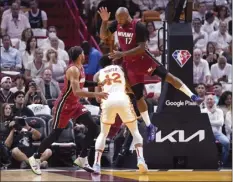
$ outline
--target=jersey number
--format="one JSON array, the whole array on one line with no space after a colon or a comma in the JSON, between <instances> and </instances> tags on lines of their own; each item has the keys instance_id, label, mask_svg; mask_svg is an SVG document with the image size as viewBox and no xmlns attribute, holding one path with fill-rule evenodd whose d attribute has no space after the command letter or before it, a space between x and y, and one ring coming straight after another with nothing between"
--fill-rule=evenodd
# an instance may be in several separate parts
<instances>
[{"instance_id":1,"label":"jersey number","mask_svg":"<svg viewBox=\"0 0 233 182\"><path fill-rule=\"evenodd\" d=\"M122 83L120 79L120 76L122 76L118 73L114 73L110 75L108 75L110 74L106 75L105 79L105 83L106 85L110 85L114 83Z\"/></svg>"},{"instance_id":2,"label":"jersey number","mask_svg":"<svg viewBox=\"0 0 233 182\"><path fill-rule=\"evenodd\" d=\"M126 42L126 44L130 44L132 40L132 38L125 38Z\"/></svg>"}]
</instances>

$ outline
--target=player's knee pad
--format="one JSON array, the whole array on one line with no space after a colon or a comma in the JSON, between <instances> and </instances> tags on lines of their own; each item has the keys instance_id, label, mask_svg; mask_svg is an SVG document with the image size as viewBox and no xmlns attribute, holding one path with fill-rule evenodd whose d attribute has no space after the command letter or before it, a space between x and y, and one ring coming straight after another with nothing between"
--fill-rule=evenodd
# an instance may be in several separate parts
<instances>
[{"instance_id":1,"label":"player's knee pad","mask_svg":"<svg viewBox=\"0 0 233 182\"><path fill-rule=\"evenodd\" d=\"M131 87L132 90L135 96L136 100L140 100L143 96L143 94L144 84L142 83L138 83L140 84L137 84Z\"/></svg>"}]
</instances>

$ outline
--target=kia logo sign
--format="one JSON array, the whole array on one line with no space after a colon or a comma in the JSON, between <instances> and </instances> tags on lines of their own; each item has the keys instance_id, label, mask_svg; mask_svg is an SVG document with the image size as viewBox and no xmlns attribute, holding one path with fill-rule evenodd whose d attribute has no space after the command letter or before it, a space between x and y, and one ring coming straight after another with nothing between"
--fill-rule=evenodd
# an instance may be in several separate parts
<instances>
[{"instance_id":1,"label":"kia logo sign","mask_svg":"<svg viewBox=\"0 0 233 182\"><path fill-rule=\"evenodd\" d=\"M157 143L161 143L168 140L169 141L172 143L176 143L178 142L182 143L186 143L196 138L198 138L199 143L200 142L204 140L205 138L205 130L199 130L190 136L188 136L186 135L184 130L175 130L173 131L167 135L163 137L162 136L162 131L159 131L156 133L156 137L155 142ZM175 139L174 136L177 136L178 134L178 139Z\"/></svg>"}]
</instances>

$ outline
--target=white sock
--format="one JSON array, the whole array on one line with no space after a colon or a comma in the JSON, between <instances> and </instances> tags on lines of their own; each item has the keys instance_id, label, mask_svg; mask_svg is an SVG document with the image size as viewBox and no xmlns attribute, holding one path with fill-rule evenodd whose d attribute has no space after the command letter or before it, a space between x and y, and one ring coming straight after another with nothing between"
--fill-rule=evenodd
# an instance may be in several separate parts
<instances>
[{"instance_id":1,"label":"white sock","mask_svg":"<svg viewBox=\"0 0 233 182\"><path fill-rule=\"evenodd\" d=\"M138 159L139 158L144 158L143 155L143 147L135 147Z\"/></svg>"},{"instance_id":2,"label":"white sock","mask_svg":"<svg viewBox=\"0 0 233 182\"><path fill-rule=\"evenodd\" d=\"M190 89L184 84L180 87L180 89L179 90L191 98L192 95L194 95Z\"/></svg>"},{"instance_id":3,"label":"white sock","mask_svg":"<svg viewBox=\"0 0 233 182\"><path fill-rule=\"evenodd\" d=\"M102 152L96 150L95 153L95 159L94 164L98 164L101 165L101 162Z\"/></svg>"},{"instance_id":4,"label":"white sock","mask_svg":"<svg viewBox=\"0 0 233 182\"><path fill-rule=\"evenodd\" d=\"M146 111L141 113L140 113L147 127L151 124L151 122L149 116L148 111Z\"/></svg>"}]
</instances>

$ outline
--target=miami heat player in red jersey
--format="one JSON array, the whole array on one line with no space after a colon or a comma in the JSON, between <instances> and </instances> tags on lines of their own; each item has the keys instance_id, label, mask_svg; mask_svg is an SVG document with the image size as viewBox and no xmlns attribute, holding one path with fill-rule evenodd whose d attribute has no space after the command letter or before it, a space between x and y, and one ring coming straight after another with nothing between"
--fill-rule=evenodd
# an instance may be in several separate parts
<instances>
[{"instance_id":1,"label":"miami heat player in red jersey","mask_svg":"<svg viewBox=\"0 0 233 182\"><path fill-rule=\"evenodd\" d=\"M83 86L92 87L98 85L94 82L89 82L85 81L85 77L84 70L82 64L84 60L84 56L83 51L81 47L75 46L69 51L71 60L74 62L70 65L66 71L65 76L65 85L63 89L61 94L57 100L55 106L55 112L53 120L53 130L47 138L43 140L37 152L33 156L29 158L29 163L33 172L39 175L41 174L40 165L40 158L42 153L54 142L58 139L61 133L71 119L75 122L81 123L85 125L88 130L85 136L85 141L82 145L82 150L78 158L73 163L89 172L93 172L93 170L90 166L87 158L89 149L93 143L96 136L98 135L99 129L97 125L93 120L90 114L83 106L79 101L79 97L91 97L96 98L106 99L108 95L107 93L103 93L87 92L82 90Z\"/></svg>"},{"instance_id":2,"label":"miami heat player in red jersey","mask_svg":"<svg viewBox=\"0 0 233 182\"><path fill-rule=\"evenodd\" d=\"M167 71L164 66L157 61L147 48L146 44L149 39L149 33L145 25L139 21L131 18L127 9L123 7L118 8L116 12L116 20L114 21L108 26L108 22L110 15L107 8L101 7L98 12L102 20L102 24L100 30L100 35L101 39L105 39L112 35L115 31L117 34L121 51L114 51L108 55L114 60L123 58L123 67L127 75L128 81L135 96L137 100L137 105L141 115L146 124L148 131L148 141L155 141L155 127L151 123L149 118L147 105L143 97L144 81L144 77L147 73L152 76L157 75L190 97L193 100L198 102L199 98L191 92L189 88L180 80L176 77Z\"/></svg>"}]
</instances>

